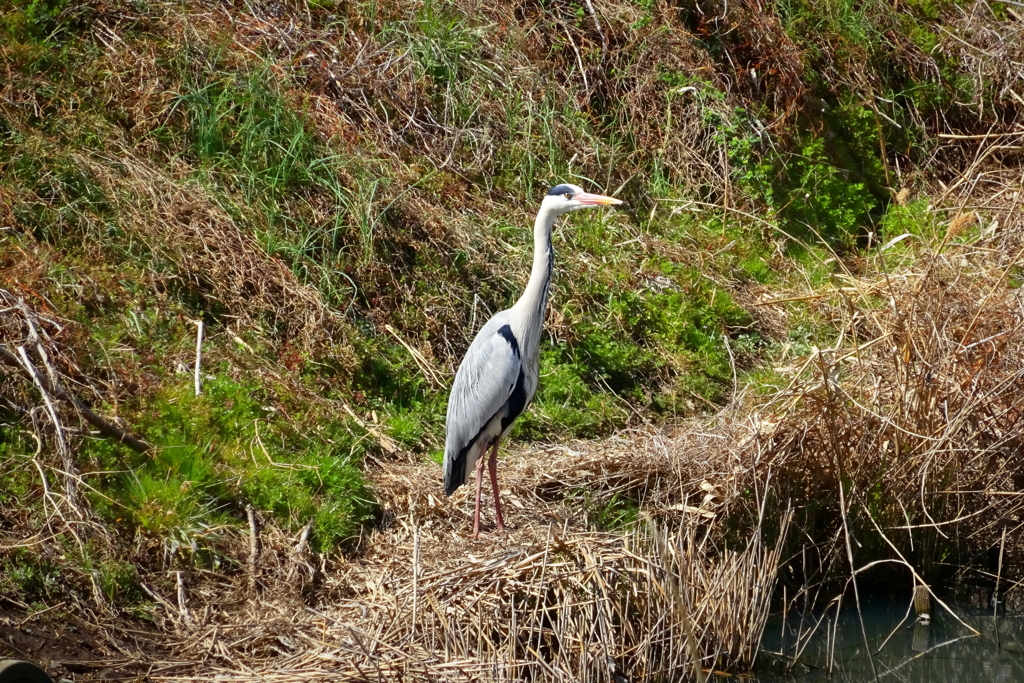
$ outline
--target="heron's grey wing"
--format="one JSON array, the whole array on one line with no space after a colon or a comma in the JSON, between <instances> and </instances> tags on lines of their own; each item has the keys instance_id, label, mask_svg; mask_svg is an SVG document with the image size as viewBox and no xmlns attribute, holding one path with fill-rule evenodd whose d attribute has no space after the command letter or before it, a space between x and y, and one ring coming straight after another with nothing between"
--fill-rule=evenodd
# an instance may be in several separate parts
<instances>
[{"instance_id":1,"label":"heron's grey wing","mask_svg":"<svg viewBox=\"0 0 1024 683\"><path fill-rule=\"evenodd\" d=\"M506 407L523 375L520 346L509 326L499 314L484 326L471 345L458 369L448 402L446 425L446 444L444 462L445 491L449 495L466 481L466 455L483 431L499 412L509 412ZM517 414L524 406L518 406Z\"/></svg>"}]
</instances>

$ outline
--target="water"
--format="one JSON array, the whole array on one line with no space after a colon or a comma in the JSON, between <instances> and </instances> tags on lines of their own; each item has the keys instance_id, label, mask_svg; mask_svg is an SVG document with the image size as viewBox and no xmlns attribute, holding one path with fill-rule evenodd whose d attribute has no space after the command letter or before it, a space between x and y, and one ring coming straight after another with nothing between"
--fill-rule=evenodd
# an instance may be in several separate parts
<instances>
[{"instance_id":1,"label":"water","mask_svg":"<svg viewBox=\"0 0 1024 683\"><path fill-rule=\"evenodd\" d=\"M801 642L808 642L791 674L779 675L784 658L763 654L759 656L759 674L753 679L761 683L776 683L780 681L866 683L878 680L911 683L957 683L975 681L1024 682L1024 615L1001 615L996 618L975 608L958 605L952 606L964 621L982 634L976 636L933 602L933 619L929 625L915 623L913 614L905 620L908 606L876 601L863 607L864 633L856 610L844 609L836 623L834 610L822 622L814 636ZM763 650L793 656L801 626L799 615L791 615L784 627L781 617L770 620L763 639ZM834 639L833 672L829 679L830 639ZM802 625L805 634L813 624L805 620ZM865 631L870 648L865 647Z\"/></svg>"}]
</instances>

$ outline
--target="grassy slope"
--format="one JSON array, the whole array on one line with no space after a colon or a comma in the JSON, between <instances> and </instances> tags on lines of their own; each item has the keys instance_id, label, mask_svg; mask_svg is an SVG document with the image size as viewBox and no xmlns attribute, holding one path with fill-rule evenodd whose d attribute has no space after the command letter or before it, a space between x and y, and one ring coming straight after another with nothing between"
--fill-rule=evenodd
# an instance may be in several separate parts
<instances>
[{"instance_id":1,"label":"grassy slope","mask_svg":"<svg viewBox=\"0 0 1024 683\"><path fill-rule=\"evenodd\" d=\"M945 2L779 2L770 12L732 6L724 20L705 15L693 3L608 5L595 23L584 2L551 8L532 1L490 8L455 2L267 5L256 11L195 3L83 3L23 1L2 16L3 99L0 105L0 289L38 312L59 369L83 398L159 447L155 454L141 456L85 433L72 437L87 502L138 559L215 545L219 530L242 526L250 504L295 532L312 519L317 543L325 549L355 535L374 509L361 473L362 458L398 448L436 458L442 444L445 388L476 323L513 301L526 279L533 207L548 184L570 179L628 200L625 213L576 215L556 235L558 262L540 394L515 436L527 440L600 435L641 420L657 421L711 409L729 399L736 373L768 376L764 362L781 362L834 333L799 301L783 319L772 319L752 305L758 298L822 280L878 237L895 192L945 168L927 156L932 133L986 131L991 122L1013 123L1008 95L972 80L970 65L944 46L940 24L961 17L961 8ZM39 402L25 381L8 374L0 385L0 503L12 527L29 528L44 510L30 419L18 411ZM130 563L109 544L57 541L80 564L98 567L112 597L132 590ZM60 565L25 550L1 555L11 587L28 596L46 596ZM204 394L194 397L190 372L197 319L206 323ZM4 344L19 344L27 331L12 318L4 323Z\"/></svg>"}]
</instances>

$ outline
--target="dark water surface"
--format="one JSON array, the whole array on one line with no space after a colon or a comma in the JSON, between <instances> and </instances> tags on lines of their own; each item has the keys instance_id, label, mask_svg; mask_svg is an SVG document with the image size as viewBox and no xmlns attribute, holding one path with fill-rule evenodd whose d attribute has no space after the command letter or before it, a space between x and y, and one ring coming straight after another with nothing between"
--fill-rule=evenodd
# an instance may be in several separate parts
<instances>
[{"instance_id":1,"label":"dark water surface","mask_svg":"<svg viewBox=\"0 0 1024 683\"><path fill-rule=\"evenodd\" d=\"M960 605L950 605L962 619L982 634L976 635L933 602L933 619L929 625L915 623L913 614L906 618L907 604L873 602L862 609L864 633L856 609L844 609L836 622L834 610L823 620L815 635L806 638L814 623L791 614L784 624L780 617L770 620L763 639L763 652L759 656L757 682L762 683L793 681L814 683L825 680L854 683L883 681L952 683L975 681L1024 682L1024 615L999 615ZM798 663L788 675L772 672L780 670L785 657L774 657L766 652L781 652L790 658L805 642L806 646L797 658ZM830 659L832 663L831 678L828 673ZM798 642L801 629L805 635ZM865 631L869 647L865 646Z\"/></svg>"}]
</instances>

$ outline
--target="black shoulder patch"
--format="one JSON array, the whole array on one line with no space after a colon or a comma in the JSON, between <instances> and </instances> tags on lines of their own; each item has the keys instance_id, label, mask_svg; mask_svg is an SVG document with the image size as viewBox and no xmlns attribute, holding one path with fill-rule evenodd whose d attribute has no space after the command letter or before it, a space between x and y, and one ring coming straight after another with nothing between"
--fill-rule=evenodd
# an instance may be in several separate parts
<instances>
[{"instance_id":1,"label":"black shoulder patch","mask_svg":"<svg viewBox=\"0 0 1024 683\"><path fill-rule=\"evenodd\" d=\"M546 195L553 196L568 194L576 194L578 190L571 185L565 184L561 184L551 188Z\"/></svg>"},{"instance_id":2,"label":"black shoulder patch","mask_svg":"<svg viewBox=\"0 0 1024 683\"><path fill-rule=\"evenodd\" d=\"M509 344L514 354L517 358L521 358L519 344L512 331L511 326L507 324L498 329L498 334L502 336Z\"/></svg>"},{"instance_id":3,"label":"black shoulder patch","mask_svg":"<svg viewBox=\"0 0 1024 683\"><path fill-rule=\"evenodd\" d=\"M508 414L500 420L503 433L526 408L525 374L521 367L518 377L507 403L508 409Z\"/></svg>"}]
</instances>

